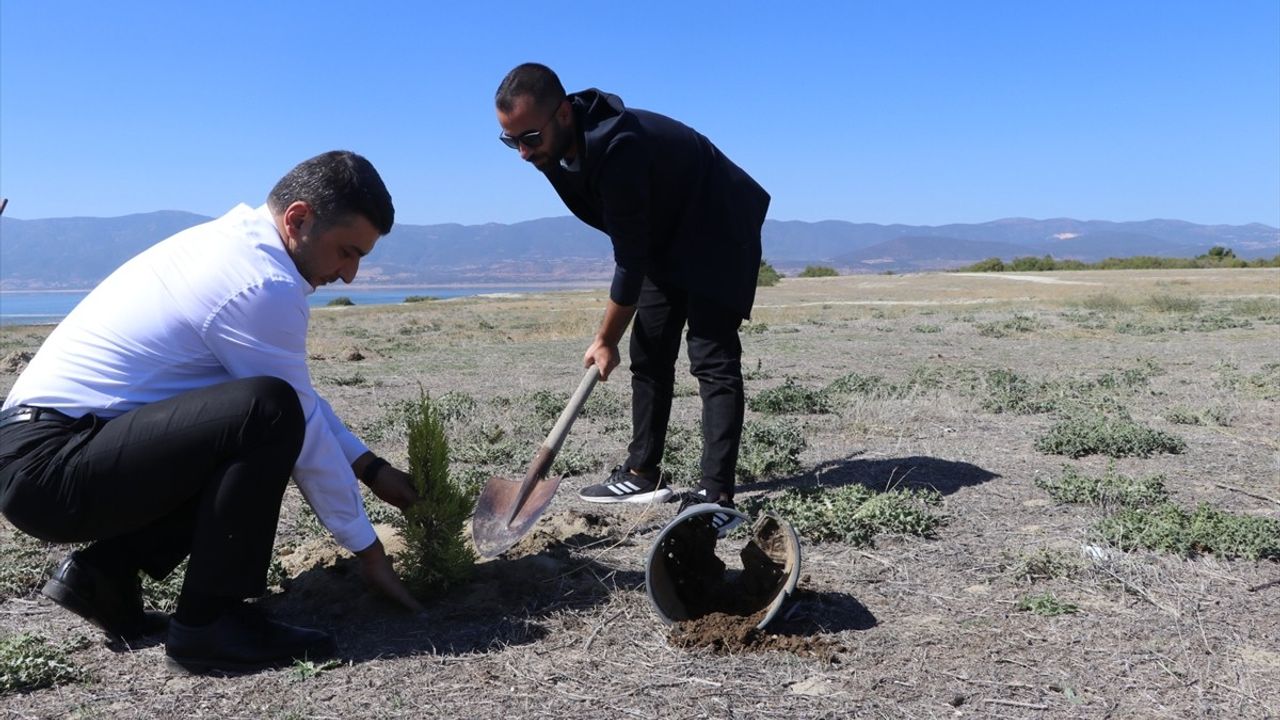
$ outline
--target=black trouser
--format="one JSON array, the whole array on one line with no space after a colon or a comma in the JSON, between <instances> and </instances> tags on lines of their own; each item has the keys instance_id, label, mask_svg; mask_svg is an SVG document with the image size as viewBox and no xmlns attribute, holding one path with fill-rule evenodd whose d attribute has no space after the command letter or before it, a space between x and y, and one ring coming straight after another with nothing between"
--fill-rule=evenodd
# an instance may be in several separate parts
<instances>
[{"instance_id":1,"label":"black trouser","mask_svg":"<svg viewBox=\"0 0 1280 720\"><path fill-rule=\"evenodd\" d=\"M646 277L637 305L630 342L633 401L633 435L625 468L650 471L661 464L672 403L675 367L682 331L688 322L687 342L692 374L698 379L702 406L702 428L703 442L700 485L710 492L733 495L735 473L744 416L744 393L741 366L741 347L738 331L742 320L735 313L699 296L665 285L659 286Z\"/></svg>"},{"instance_id":2,"label":"black trouser","mask_svg":"<svg viewBox=\"0 0 1280 720\"><path fill-rule=\"evenodd\" d=\"M183 594L247 598L264 594L283 492L302 445L305 423L295 389L278 378L256 377L200 389L140 407L106 422L90 414L78 419L39 419L0 427L0 512L21 531L50 542L91 542L84 555L91 564L165 577L189 554Z\"/></svg>"}]
</instances>

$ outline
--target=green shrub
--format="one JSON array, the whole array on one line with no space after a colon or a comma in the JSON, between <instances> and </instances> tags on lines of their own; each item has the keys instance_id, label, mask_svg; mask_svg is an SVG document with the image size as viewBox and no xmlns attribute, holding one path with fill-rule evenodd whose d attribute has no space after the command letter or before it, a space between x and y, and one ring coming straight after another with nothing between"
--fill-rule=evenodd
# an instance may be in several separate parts
<instances>
[{"instance_id":1,"label":"green shrub","mask_svg":"<svg viewBox=\"0 0 1280 720\"><path fill-rule=\"evenodd\" d=\"M1130 303L1116 295L1108 293L1089 295L1080 301L1079 305L1086 309L1106 313L1116 313L1128 311L1131 309Z\"/></svg>"},{"instance_id":2,"label":"green shrub","mask_svg":"<svg viewBox=\"0 0 1280 720\"><path fill-rule=\"evenodd\" d=\"M823 414L832 412L830 401L825 391L809 389L799 385L791 378L787 378L782 385L762 391L748 400L748 407L754 411L769 414Z\"/></svg>"},{"instance_id":3,"label":"green shrub","mask_svg":"<svg viewBox=\"0 0 1280 720\"><path fill-rule=\"evenodd\" d=\"M22 534L15 532L4 538L4 560L0 564L0 603L11 598L24 597L36 591L50 574L58 560L58 552L53 545L46 544Z\"/></svg>"},{"instance_id":4,"label":"green shrub","mask_svg":"<svg viewBox=\"0 0 1280 720\"><path fill-rule=\"evenodd\" d=\"M562 447L548 472L549 475L558 476L581 476L601 468L599 460L594 454L590 453L581 445Z\"/></svg>"},{"instance_id":5,"label":"green shrub","mask_svg":"<svg viewBox=\"0 0 1280 720\"><path fill-rule=\"evenodd\" d=\"M783 276L771 265L762 259L760 263L757 279L757 287L766 287L776 285Z\"/></svg>"},{"instance_id":6,"label":"green shrub","mask_svg":"<svg viewBox=\"0 0 1280 720\"><path fill-rule=\"evenodd\" d=\"M367 383L367 379L361 372L357 372L348 376L339 376L324 378L324 382L331 385L348 387L349 386L362 386Z\"/></svg>"},{"instance_id":7,"label":"green shrub","mask_svg":"<svg viewBox=\"0 0 1280 720\"><path fill-rule=\"evenodd\" d=\"M82 678L84 674L80 668L73 664L68 656L68 648L51 645L45 638L30 634L21 634L0 638L0 696L55 686L76 681Z\"/></svg>"},{"instance_id":8,"label":"green shrub","mask_svg":"<svg viewBox=\"0 0 1280 720\"><path fill-rule=\"evenodd\" d=\"M1261 321L1268 322L1280 321L1280 298L1256 297L1229 301L1227 305L1226 314L1233 317L1250 318Z\"/></svg>"},{"instance_id":9,"label":"green shrub","mask_svg":"<svg viewBox=\"0 0 1280 720\"><path fill-rule=\"evenodd\" d=\"M164 613L171 613L175 610L185 577L188 562L185 558L177 567L164 578L160 580L155 580L145 574L142 575L142 587L144 604L148 609ZM308 505L305 509L311 513L311 517L317 530L317 534L323 534L323 528Z\"/></svg>"},{"instance_id":10,"label":"green shrub","mask_svg":"<svg viewBox=\"0 0 1280 720\"><path fill-rule=\"evenodd\" d=\"M1038 414L1054 410L1060 402L1060 394L1052 384L1038 381L1034 382L1009 370L1003 369L994 369L986 373L980 402L983 410L993 413Z\"/></svg>"},{"instance_id":11,"label":"green shrub","mask_svg":"<svg viewBox=\"0 0 1280 720\"><path fill-rule=\"evenodd\" d=\"M1008 572L1015 577L1028 583L1061 578L1070 578L1082 568L1080 562L1062 552L1043 548L1034 551L1023 554L1008 568Z\"/></svg>"},{"instance_id":12,"label":"green shrub","mask_svg":"<svg viewBox=\"0 0 1280 720\"><path fill-rule=\"evenodd\" d=\"M317 662L316 661L295 659L291 672L291 680L294 682L301 682L312 679L328 671L342 666L342 661L334 659Z\"/></svg>"},{"instance_id":13,"label":"green shrub","mask_svg":"<svg viewBox=\"0 0 1280 720\"><path fill-rule=\"evenodd\" d=\"M851 394L872 397L885 397L892 393L893 386L886 383L882 378L872 375L864 375L857 373L849 373L832 381L825 390L828 393Z\"/></svg>"},{"instance_id":14,"label":"green shrub","mask_svg":"<svg viewBox=\"0 0 1280 720\"><path fill-rule=\"evenodd\" d=\"M464 392L454 390L446 392L434 401L433 405L441 420L446 423L457 421L470 417L477 410L477 403L474 397Z\"/></svg>"},{"instance_id":15,"label":"green shrub","mask_svg":"<svg viewBox=\"0 0 1280 720\"><path fill-rule=\"evenodd\" d=\"M702 442L700 425L693 427L674 425L669 426L665 442L662 466L663 470L670 473L677 483L683 480L695 484L701 477L701 456ZM739 472L741 472L743 449L740 450ZM746 445L745 427L743 445Z\"/></svg>"},{"instance_id":16,"label":"green shrub","mask_svg":"<svg viewBox=\"0 0 1280 720\"><path fill-rule=\"evenodd\" d=\"M987 337L1005 337L1014 333L1028 333L1045 327L1045 325L1032 316L1016 313L1011 319L987 323L980 323L975 326L980 336Z\"/></svg>"},{"instance_id":17,"label":"green shrub","mask_svg":"<svg viewBox=\"0 0 1280 720\"><path fill-rule=\"evenodd\" d=\"M523 396L520 401L526 409L533 427L537 427L541 433L545 434L550 431L555 422L563 411L570 398L569 394L545 390L539 390Z\"/></svg>"},{"instance_id":18,"label":"green shrub","mask_svg":"<svg viewBox=\"0 0 1280 720\"><path fill-rule=\"evenodd\" d=\"M1057 423L1043 436L1036 440L1035 446L1038 451L1076 458L1096 454L1117 458L1128 457L1148 457L1157 453L1181 454L1187 447L1181 438L1139 424L1123 413L1104 414L1093 412L1080 411Z\"/></svg>"},{"instance_id":19,"label":"green shrub","mask_svg":"<svg viewBox=\"0 0 1280 720\"><path fill-rule=\"evenodd\" d=\"M800 468L799 454L806 448L806 441L799 427L793 422L782 419L764 422L747 421L744 426L737 467L738 479L746 481L788 476L797 472Z\"/></svg>"},{"instance_id":20,"label":"green shrub","mask_svg":"<svg viewBox=\"0 0 1280 720\"><path fill-rule=\"evenodd\" d=\"M1094 532L1102 540L1125 551L1144 549L1170 553L1184 557L1211 554L1225 558L1263 559L1280 560L1280 520L1231 514L1202 503L1194 512L1186 512L1170 502L1148 509L1126 508L1094 525Z\"/></svg>"},{"instance_id":21,"label":"green shrub","mask_svg":"<svg viewBox=\"0 0 1280 720\"><path fill-rule=\"evenodd\" d=\"M407 586L416 594L425 597L441 595L466 581L472 573L476 557L464 538L465 525L471 513L475 495L470 488L451 480L450 473L449 447L442 421L427 396L422 396L407 420L410 471L420 499L407 509L399 525L407 548L400 558Z\"/></svg>"},{"instance_id":22,"label":"green shrub","mask_svg":"<svg viewBox=\"0 0 1280 720\"><path fill-rule=\"evenodd\" d=\"M1231 412L1226 408L1219 406L1213 406L1197 409L1190 408L1183 406L1175 406L1166 411L1164 416L1167 421L1175 424L1224 427L1230 426L1233 420Z\"/></svg>"},{"instance_id":23,"label":"green shrub","mask_svg":"<svg viewBox=\"0 0 1280 720\"><path fill-rule=\"evenodd\" d=\"M330 307L349 306L355 305L351 298L346 296L338 296L327 302L326 305Z\"/></svg>"},{"instance_id":24,"label":"green shrub","mask_svg":"<svg viewBox=\"0 0 1280 720\"><path fill-rule=\"evenodd\" d=\"M1005 265L1001 258L997 257L991 257L960 269L965 272L1000 272L1005 270Z\"/></svg>"},{"instance_id":25,"label":"green shrub","mask_svg":"<svg viewBox=\"0 0 1280 720\"><path fill-rule=\"evenodd\" d=\"M745 499L741 505L748 516L767 511L783 518L802 536L810 542L839 541L859 546L872 545L876 535L890 533L932 538L936 529L943 521L943 517L929 509L941 503L941 496L934 491L894 490L878 493L862 485L856 484L842 487L790 488L773 497L758 497Z\"/></svg>"},{"instance_id":26,"label":"green shrub","mask_svg":"<svg viewBox=\"0 0 1280 720\"><path fill-rule=\"evenodd\" d=\"M808 265L799 275L799 277L806 278L811 278L834 277L840 275L833 267L818 265Z\"/></svg>"},{"instance_id":27,"label":"green shrub","mask_svg":"<svg viewBox=\"0 0 1280 720\"><path fill-rule=\"evenodd\" d=\"M935 324L924 324L920 325L912 326L912 331L917 333L928 334L938 333L942 332L942 327Z\"/></svg>"},{"instance_id":28,"label":"green shrub","mask_svg":"<svg viewBox=\"0 0 1280 720\"><path fill-rule=\"evenodd\" d=\"M1035 485L1049 493L1055 502L1113 506L1142 506L1151 505L1165 500L1169 496L1164 486L1164 476L1159 474L1133 478L1117 473L1114 464L1110 464L1104 474L1096 477L1088 476L1069 466L1063 466L1061 474L1056 478L1037 478Z\"/></svg>"},{"instance_id":29,"label":"green shrub","mask_svg":"<svg viewBox=\"0 0 1280 720\"><path fill-rule=\"evenodd\" d=\"M1041 594L1024 596L1019 601L1016 607L1018 611L1024 611L1043 616L1053 616L1076 613L1080 609L1076 605L1061 601L1051 593L1046 592Z\"/></svg>"},{"instance_id":30,"label":"green shrub","mask_svg":"<svg viewBox=\"0 0 1280 720\"><path fill-rule=\"evenodd\" d=\"M425 295L410 295L403 298L403 303L418 303L438 300L439 298L435 296Z\"/></svg>"},{"instance_id":31,"label":"green shrub","mask_svg":"<svg viewBox=\"0 0 1280 720\"><path fill-rule=\"evenodd\" d=\"M1173 313L1193 313L1198 311L1202 305L1199 298L1169 294L1155 294L1148 299L1147 305L1158 312Z\"/></svg>"}]
</instances>

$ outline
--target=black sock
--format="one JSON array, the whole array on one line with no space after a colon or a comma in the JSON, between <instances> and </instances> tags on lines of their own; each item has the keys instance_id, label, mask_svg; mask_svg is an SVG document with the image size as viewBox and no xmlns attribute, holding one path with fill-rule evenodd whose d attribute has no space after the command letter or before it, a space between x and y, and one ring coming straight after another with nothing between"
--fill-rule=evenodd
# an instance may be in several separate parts
<instances>
[{"instance_id":1,"label":"black sock","mask_svg":"<svg viewBox=\"0 0 1280 720\"><path fill-rule=\"evenodd\" d=\"M173 617L176 621L184 625L195 627L208 625L214 623L230 610L242 602L239 598L185 592L180 595Z\"/></svg>"}]
</instances>

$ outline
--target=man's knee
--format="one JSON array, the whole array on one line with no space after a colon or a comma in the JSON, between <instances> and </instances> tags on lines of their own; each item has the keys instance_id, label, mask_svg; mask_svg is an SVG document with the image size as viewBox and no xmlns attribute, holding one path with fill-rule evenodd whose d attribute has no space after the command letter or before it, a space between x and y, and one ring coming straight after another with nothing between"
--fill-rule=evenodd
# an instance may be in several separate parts
<instances>
[{"instance_id":1,"label":"man's knee","mask_svg":"<svg viewBox=\"0 0 1280 720\"><path fill-rule=\"evenodd\" d=\"M259 376L238 381L240 391L245 393L252 399L249 424L275 440L296 445L296 452L300 452L305 429L305 420L297 392L287 381L275 377Z\"/></svg>"}]
</instances>

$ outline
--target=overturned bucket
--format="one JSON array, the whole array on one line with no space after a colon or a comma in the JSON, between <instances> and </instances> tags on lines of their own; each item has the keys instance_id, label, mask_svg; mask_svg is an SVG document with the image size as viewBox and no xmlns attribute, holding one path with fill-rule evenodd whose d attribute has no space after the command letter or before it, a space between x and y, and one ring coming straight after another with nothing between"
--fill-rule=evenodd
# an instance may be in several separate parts
<instances>
[{"instance_id":1,"label":"overturned bucket","mask_svg":"<svg viewBox=\"0 0 1280 720\"><path fill-rule=\"evenodd\" d=\"M709 514L727 513L750 523L750 518L741 512L711 504L689 507L663 529L650 549L646 562L645 579L650 602L664 623L669 625L718 613L757 620L755 627L762 630L776 616L796 588L800 574L801 551L798 537L790 524L773 514L763 513L756 520L738 555L742 568L730 568L716 554L716 531L711 527ZM733 537L722 542L734 542Z\"/></svg>"}]
</instances>

